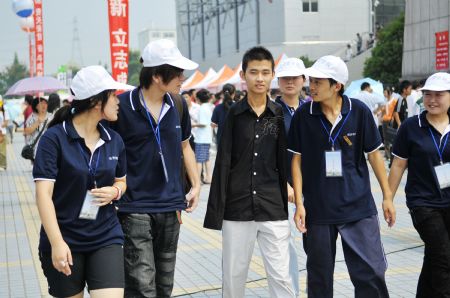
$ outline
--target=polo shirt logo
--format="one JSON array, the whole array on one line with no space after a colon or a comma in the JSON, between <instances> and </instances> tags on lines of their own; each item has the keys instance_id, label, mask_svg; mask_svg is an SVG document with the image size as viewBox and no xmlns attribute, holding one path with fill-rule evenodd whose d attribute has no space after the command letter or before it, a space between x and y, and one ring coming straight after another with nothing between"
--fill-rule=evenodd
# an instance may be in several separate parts
<instances>
[{"instance_id":1,"label":"polo shirt logo","mask_svg":"<svg viewBox=\"0 0 450 298\"><path fill-rule=\"evenodd\" d=\"M112 160L118 160L118 156L111 156L107 159Z\"/></svg>"},{"instance_id":2,"label":"polo shirt logo","mask_svg":"<svg viewBox=\"0 0 450 298\"><path fill-rule=\"evenodd\" d=\"M356 132L352 133L347 133L348 138L349 137L356 136Z\"/></svg>"},{"instance_id":3,"label":"polo shirt logo","mask_svg":"<svg viewBox=\"0 0 450 298\"><path fill-rule=\"evenodd\" d=\"M176 125L175 128L177 129L181 129L181 126L180 125Z\"/></svg>"}]
</instances>

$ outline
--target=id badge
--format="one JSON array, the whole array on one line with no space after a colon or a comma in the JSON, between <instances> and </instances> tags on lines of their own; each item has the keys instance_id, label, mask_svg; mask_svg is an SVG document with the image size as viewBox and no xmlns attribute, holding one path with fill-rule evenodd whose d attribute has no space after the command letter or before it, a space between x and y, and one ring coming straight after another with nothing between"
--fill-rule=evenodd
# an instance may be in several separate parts
<instances>
[{"instance_id":1,"label":"id badge","mask_svg":"<svg viewBox=\"0 0 450 298\"><path fill-rule=\"evenodd\" d=\"M342 158L341 151L325 151L326 172L326 177L342 177Z\"/></svg>"},{"instance_id":2,"label":"id badge","mask_svg":"<svg viewBox=\"0 0 450 298\"><path fill-rule=\"evenodd\" d=\"M445 188L450 187L450 163L445 163L445 164L437 166L434 167L435 171L438 181L441 190Z\"/></svg>"},{"instance_id":3,"label":"id badge","mask_svg":"<svg viewBox=\"0 0 450 298\"><path fill-rule=\"evenodd\" d=\"M95 220L97 216L99 210L99 206L97 204L96 206L95 197L89 192L87 192L80 212L79 217L81 219L91 220Z\"/></svg>"}]
</instances>

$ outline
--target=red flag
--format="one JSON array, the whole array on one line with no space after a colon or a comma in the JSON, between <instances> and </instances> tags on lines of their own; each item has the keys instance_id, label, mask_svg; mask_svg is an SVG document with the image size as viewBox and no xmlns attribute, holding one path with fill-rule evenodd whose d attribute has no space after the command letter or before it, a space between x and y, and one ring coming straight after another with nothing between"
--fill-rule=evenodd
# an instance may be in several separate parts
<instances>
[{"instance_id":1,"label":"red flag","mask_svg":"<svg viewBox=\"0 0 450 298\"><path fill-rule=\"evenodd\" d=\"M35 62L36 66L35 68L36 72L36 76L44 76L44 46L43 27L42 0L34 0L34 11L35 45Z\"/></svg>"},{"instance_id":2,"label":"red flag","mask_svg":"<svg viewBox=\"0 0 450 298\"><path fill-rule=\"evenodd\" d=\"M128 71L128 52L129 46L128 39L129 41L128 18L128 0L108 0L109 31L110 35L110 45L112 73L113 78L119 82L127 83Z\"/></svg>"}]
</instances>

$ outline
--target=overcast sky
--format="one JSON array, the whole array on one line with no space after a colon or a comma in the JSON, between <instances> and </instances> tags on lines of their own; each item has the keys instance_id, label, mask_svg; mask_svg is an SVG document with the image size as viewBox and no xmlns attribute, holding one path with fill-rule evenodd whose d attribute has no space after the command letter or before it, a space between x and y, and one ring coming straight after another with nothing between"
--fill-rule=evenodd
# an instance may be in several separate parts
<instances>
[{"instance_id":1,"label":"overcast sky","mask_svg":"<svg viewBox=\"0 0 450 298\"><path fill-rule=\"evenodd\" d=\"M82 59L85 65L97 64L100 60L103 64L111 65L110 60L107 5L107 0L42 0L43 6L44 45L45 53L45 74L49 75L56 73L58 66L66 63L72 59L72 44L74 28L74 18L77 17L78 33L80 39ZM176 23L175 0L129 0L129 22L130 48L138 50L138 32L149 27L168 29L175 29ZM3 71L6 66L11 64L16 51L20 61L28 66L29 62L28 51L28 41L27 34L20 29L19 18L12 10L12 0L0 0L0 71ZM74 58L78 60L80 56L78 50L74 54Z\"/></svg>"}]
</instances>

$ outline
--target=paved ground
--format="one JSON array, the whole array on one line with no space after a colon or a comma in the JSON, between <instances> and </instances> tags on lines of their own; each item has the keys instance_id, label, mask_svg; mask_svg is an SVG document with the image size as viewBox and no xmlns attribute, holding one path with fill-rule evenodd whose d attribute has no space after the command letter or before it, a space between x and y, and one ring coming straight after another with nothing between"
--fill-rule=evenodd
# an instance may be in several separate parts
<instances>
[{"instance_id":1,"label":"paved ground","mask_svg":"<svg viewBox=\"0 0 450 298\"><path fill-rule=\"evenodd\" d=\"M42 273L37 253L37 246L40 223L34 197L34 184L31 178L31 164L20 157L20 151L23 145L23 137L16 134L14 145L8 145L8 170L0 173L0 297L48 297L46 281ZM184 214L177 261L174 293L174 297L221 297L221 233L204 229L202 227L209 187L203 185L200 206L193 215ZM398 216L395 228L389 229L381 218L382 230L382 238L389 265L387 273L387 282L391 297L414 297L423 256L423 245L412 225L405 203L403 189L397 195L395 200ZM268 297L267 285L261 256L256 246L249 273L246 293L246 297ZM349 278L343 258L341 245L339 245L336 260L334 297L353 297L353 287ZM301 235L296 233L296 242L299 255L298 260L300 271L301 297L306 297L306 286L305 255L301 247ZM372 188L378 207L381 203L381 192L372 173ZM400 188L404 187L404 180Z\"/></svg>"}]
</instances>

